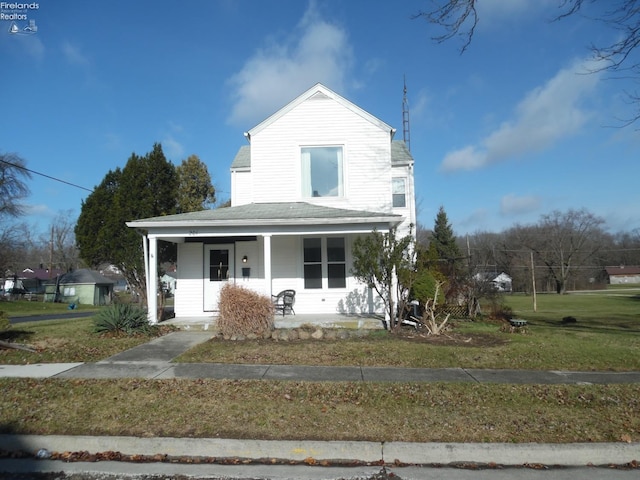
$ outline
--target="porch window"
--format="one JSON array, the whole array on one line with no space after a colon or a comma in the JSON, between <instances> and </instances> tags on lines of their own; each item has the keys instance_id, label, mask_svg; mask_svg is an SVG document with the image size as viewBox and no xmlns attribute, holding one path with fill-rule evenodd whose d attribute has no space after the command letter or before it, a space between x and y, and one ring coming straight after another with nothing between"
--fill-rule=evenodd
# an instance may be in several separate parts
<instances>
[{"instance_id":1,"label":"porch window","mask_svg":"<svg viewBox=\"0 0 640 480\"><path fill-rule=\"evenodd\" d=\"M406 178L397 177L392 179L392 203L393 207L406 207Z\"/></svg>"},{"instance_id":2,"label":"porch window","mask_svg":"<svg viewBox=\"0 0 640 480\"><path fill-rule=\"evenodd\" d=\"M229 250L211 250L210 253L209 272L210 280L212 282L226 281L229 277Z\"/></svg>"},{"instance_id":3,"label":"porch window","mask_svg":"<svg viewBox=\"0 0 640 480\"><path fill-rule=\"evenodd\" d=\"M318 288L322 288L322 257L321 238L304 238L304 285L306 289Z\"/></svg>"},{"instance_id":4,"label":"porch window","mask_svg":"<svg viewBox=\"0 0 640 480\"><path fill-rule=\"evenodd\" d=\"M344 238L335 238L327 238L327 266L328 288L346 288L346 272L345 251Z\"/></svg>"},{"instance_id":5,"label":"porch window","mask_svg":"<svg viewBox=\"0 0 640 480\"><path fill-rule=\"evenodd\" d=\"M341 237L332 237L328 238L304 238L303 243L304 283L304 289L341 288L346 288L346 266L345 239Z\"/></svg>"},{"instance_id":6,"label":"porch window","mask_svg":"<svg viewBox=\"0 0 640 480\"><path fill-rule=\"evenodd\" d=\"M321 147L305 147L301 149L302 167L302 195L305 197L341 197L344 195L343 174L343 149L339 146L323 146Z\"/></svg>"}]
</instances>

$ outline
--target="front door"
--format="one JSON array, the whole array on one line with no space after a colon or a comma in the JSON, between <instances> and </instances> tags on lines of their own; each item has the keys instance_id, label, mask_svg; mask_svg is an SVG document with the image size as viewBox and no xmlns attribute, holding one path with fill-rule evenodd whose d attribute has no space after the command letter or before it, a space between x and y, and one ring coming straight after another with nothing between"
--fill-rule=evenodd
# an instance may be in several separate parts
<instances>
[{"instance_id":1,"label":"front door","mask_svg":"<svg viewBox=\"0 0 640 480\"><path fill-rule=\"evenodd\" d=\"M205 245L205 259L203 280L204 286L204 311L218 311L218 304L220 291L229 281L233 282L234 278L234 245Z\"/></svg>"}]
</instances>

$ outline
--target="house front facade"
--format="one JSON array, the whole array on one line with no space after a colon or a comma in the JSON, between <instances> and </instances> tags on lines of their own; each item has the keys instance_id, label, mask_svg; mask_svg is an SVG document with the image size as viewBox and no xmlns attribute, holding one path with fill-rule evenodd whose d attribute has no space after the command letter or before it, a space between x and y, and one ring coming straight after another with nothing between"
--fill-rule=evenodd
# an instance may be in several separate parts
<instances>
[{"instance_id":1,"label":"house front facade","mask_svg":"<svg viewBox=\"0 0 640 480\"><path fill-rule=\"evenodd\" d=\"M413 160L404 142L394 140L395 129L324 86L317 84L245 134L247 145L241 147L231 165L231 207L133 221L126 224L144 233L145 255L148 267L147 278L157 278L157 241L162 240L177 243L177 278L174 307L176 317L208 317L216 315L220 289L230 281L270 296L288 288L296 291L295 314L366 314L383 312L382 303L367 286L359 283L351 274L352 262L351 250L354 240L375 230L383 232L396 228L399 236L415 233L415 205ZM148 282L150 321L155 322L155 297L154 282Z\"/></svg>"}]
</instances>

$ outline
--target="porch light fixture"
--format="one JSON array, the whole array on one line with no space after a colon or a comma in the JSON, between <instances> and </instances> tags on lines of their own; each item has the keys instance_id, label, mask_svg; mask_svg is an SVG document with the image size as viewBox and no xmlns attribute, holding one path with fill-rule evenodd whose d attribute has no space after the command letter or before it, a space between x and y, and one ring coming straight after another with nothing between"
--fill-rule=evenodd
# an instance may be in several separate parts
<instances>
[{"instance_id":1,"label":"porch light fixture","mask_svg":"<svg viewBox=\"0 0 640 480\"><path fill-rule=\"evenodd\" d=\"M247 255L244 255L242 258L242 263L246 263L248 262L248 258Z\"/></svg>"}]
</instances>

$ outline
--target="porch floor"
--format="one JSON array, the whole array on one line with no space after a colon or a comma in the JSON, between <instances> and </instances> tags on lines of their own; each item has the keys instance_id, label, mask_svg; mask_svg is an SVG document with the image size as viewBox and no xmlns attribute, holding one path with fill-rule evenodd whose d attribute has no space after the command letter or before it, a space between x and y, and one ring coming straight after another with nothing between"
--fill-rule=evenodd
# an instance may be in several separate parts
<instances>
[{"instance_id":1,"label":"porch floor","mask_svg":"<svg viewBox=\"0 0 640 480\"><path fill-rule=\"evenodd\" d=\"M283 329L286 328L297 328L303 325L311 325L326 328L369 329L384 329L383 317L374 315L340 314L335 314L307 314L285 315L286 316L277 315L274 320L275 328ZM160 325L174 325L180 329L189 330L215 330L217 316L209 317L175 317L161 322Z\"/></svg>"}]
</instances>

